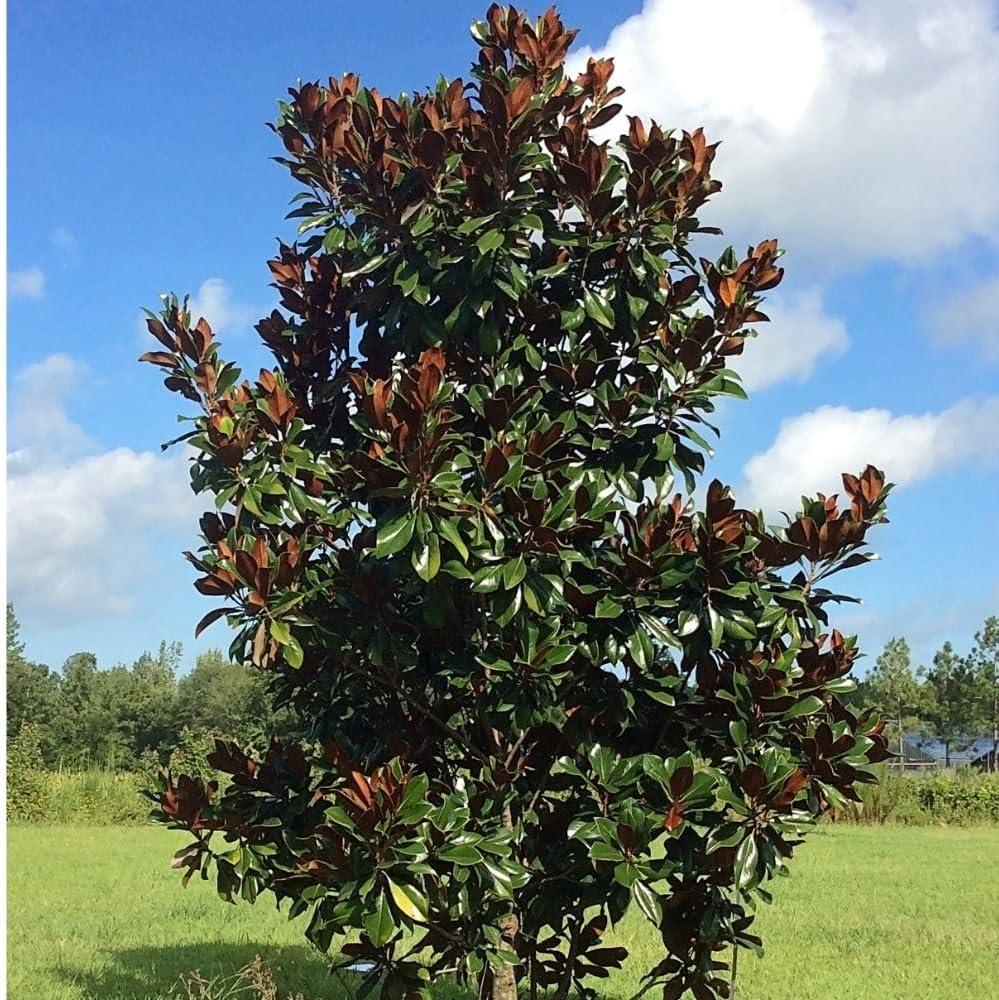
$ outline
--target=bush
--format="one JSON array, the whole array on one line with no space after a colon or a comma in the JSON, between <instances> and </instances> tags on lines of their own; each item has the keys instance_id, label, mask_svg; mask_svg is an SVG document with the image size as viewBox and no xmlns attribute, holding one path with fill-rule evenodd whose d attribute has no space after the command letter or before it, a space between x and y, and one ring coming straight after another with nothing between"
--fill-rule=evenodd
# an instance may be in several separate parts
<instances>
[{"instance_id":1,"label":"bush","mask_svg":"<svg viewBox=\"0 0 999 1000\"><path fill-rule=\"evenodd\" d=\"M38 729L34 726L24 725L18 735L9 746L7 762L7 820L18 821L37 821L43 819L49 807L47 776L44 772L44 765Z\"/></svg>"},{"instance_id":2,"label":"bush","mask_svg":"<svg viewBox=\"0 0 999 1000\"><path fill-rule=\"evenodd\" d=\"M916 797L922 808L935 819L958 823L989 821L999 823L999 775L960 771L955 775L936 775L916 783Z\"/></svg>"},{"instance_id":3,"label":"bush","mask_svg":"<svg viewBox=\"0 0 999 1000\"><path fill-rule=\"evenodd\" d=\"M144 823L148 817L148 807L138 792L143 783L138 775L128 772L87 771L79 772L55 772L39 770L18 770L16 781L10 779L11 770L9 764L8 793L8 818L13 821L58 824L82 824L108 826Z\"/></svg>"},{"instance_id":4,"label":"bush","mask_svg":"<svg viewBox=\"0 0 999 1000\"><path fill-rule=\"evenodd\" d=\"M939 822L958 824L999 822L999 775L964 770L954 773L939 773L931 775L897 775L886 771L876 785L864 786L861 803L851 810L847 818L854 822L879 824L892 823L915 825Z\"/></svg>"},{"instance_id":5,"label":"bush","mask_svg":"<svg viewBox=\"0 0 999 1000\"><path fill-rule=\"evenodd\" d=\"M177 745L171 752L168 759L168 770L175 775L185 774L197 777L207 782L219 778L219 773L207 760L208 755L214 750L217 737L215 734L201 730L193 730L185 725L181 731Z\"/></svg>"},{"instance_id":6,"label":"bush","mask_svg":"<svg viewBox=\"0 0 999 1000\"><path fill-rule=\"evenodd\" d=\"M139 791L141 783L137 775L130 772L117 772L88 771L50 774L50 807L44 821L63 824L75 823L107 826L143 823L148 819L148 808Z\"/></svg>"},{"instance_id":7,"label":"bush","mask_svg":"<svg viewBox=\"0 0 999 1000\"><path fill-rule=\"evenodd\" d=\"M8 783L7 800L8 820L19 822L112 826L144 823L148 820L149 808L140 791L153 785L163 762L152 749L140 755L135 772L93 768L84 770L54 771L46 769L36 728L26 725L11 745L8 755ZM215 735L184 727L178 744L170 753L166 763L172 774L194 774L206 781L215 779L218 773L204 760L215 744Z\"/></svg>"}]
</instances>

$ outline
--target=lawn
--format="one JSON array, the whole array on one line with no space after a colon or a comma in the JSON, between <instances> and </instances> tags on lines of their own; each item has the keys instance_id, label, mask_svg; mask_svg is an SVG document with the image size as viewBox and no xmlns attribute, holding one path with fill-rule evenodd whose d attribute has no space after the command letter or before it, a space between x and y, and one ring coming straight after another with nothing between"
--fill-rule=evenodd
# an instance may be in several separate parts
<instances>
[{"instance_id":1,"label":"lawn","mask_svg":"<svg viewBox=\"0 0 999 1000\"><path fill-rule=\"evenodd\" d=\"M740 961L740 1000L844 1000L864 997L948 1000L999 998L999 828L824 827L798 852L792 877L776 883L777 905L762 910L758 924L768 949L764 959L743 955ZM274 970L282 991L302 991L310 1000L343 996L301 939L302 922L290 923L270 905L226 906L207 883L194 882L184 891L167 863L179 837L158 828L34 827L10 829L8 865L8 995L15 1000L80 1000L84 998L160 998L180 995L180 974L197 969L209 976L234 971L260 953ZM656 953L654 938L635 919L617 931L642 963L650 964ZM624 1000L633 993L641 969L635 964L604 985L602 996Z\"/></svg>"}]
</instances>

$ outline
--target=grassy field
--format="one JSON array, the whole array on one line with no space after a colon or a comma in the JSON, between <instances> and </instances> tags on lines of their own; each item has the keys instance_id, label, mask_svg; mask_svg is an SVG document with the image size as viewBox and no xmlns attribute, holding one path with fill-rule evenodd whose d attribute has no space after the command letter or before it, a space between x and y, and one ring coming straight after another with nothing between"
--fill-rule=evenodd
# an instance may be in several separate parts
<instances>
[{"instance_id":1,"label":"grassy field","mask_svg":"<svg viewBox=\"0 0 999 1000\"><path fill-rule=\"evenodd\" d=\"M740 1000L846 1000L875 997L885 1000L997 1000L999 996L999 828L825 827L813 835L794 861L794 876L776 883L777 906L764 909L757 923L768 947L764 959L743 955L740 961ZM8 883L8 995L15 1000L180 997L180 975L196 969L208 976L231 973L260 953L274 971L282 994L298 990L311 1000L344 996L303 942L301 922L290 923L270 905L226 907L209 885L195 881L184 891L167 861L181 838L161 829L22 826L9 830ZM637 920L618 931L645 968L654 961L655 942ZM641 969L636 963L605 984L601 996L623 1000L633 994ZM440 997L457 995L445 988Z\"/></svg>"}]
</instances>

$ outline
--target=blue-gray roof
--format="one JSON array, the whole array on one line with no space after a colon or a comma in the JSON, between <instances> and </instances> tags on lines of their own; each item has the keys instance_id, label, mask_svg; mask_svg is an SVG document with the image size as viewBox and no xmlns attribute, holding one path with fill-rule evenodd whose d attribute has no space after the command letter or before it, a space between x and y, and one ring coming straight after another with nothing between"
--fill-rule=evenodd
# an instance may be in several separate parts
<instances>
[{"instance_id":1,"label":"blue-gray roof","mask_svg":"<svg viewBox=\"0 0 999 1000\"><path fill-rule=\"evenodd\" d=\"M949 757L951 763L956 765L969 763L993 751L993 739L984 737L973 740L955 740L951 742ZM943 741L937 738L925 737L918 734L907 734L904 738L906 753L918 758L944 761L948 755Z\"/></svg>"}]
</instances>

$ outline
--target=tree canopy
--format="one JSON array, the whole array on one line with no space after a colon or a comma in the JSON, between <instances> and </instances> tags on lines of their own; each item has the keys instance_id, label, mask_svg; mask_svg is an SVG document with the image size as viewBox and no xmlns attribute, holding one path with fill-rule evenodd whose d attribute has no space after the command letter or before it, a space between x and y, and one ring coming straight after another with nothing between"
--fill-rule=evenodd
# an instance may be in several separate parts
<instances>
[{"instance_id":1,"label":"tree canopy","mask_svg":"<svg viewBox=\"0 0 999 1000\"><path fill-rule=\"evenodd\" d=\"M894 637L887 642L866 680L866 692L870 699L883 710L894 725L894 735L899 756L903 755L903 742L906 723L918 717L919 710L926 702L925 692L912 668L909 644L904 638Z\"/></svg>"},{"instance_id":2,"label":"tree canopy","mask_svg":"<svg viewBox=\"0 0 999 1000\"><path fill-rule=\"evenodd\" d=\"M818 814L850 797L886 752L881 722L844 702L857 642L828 627L832 575L866 561L866 532L883 519L889 485L874 467L843 477L843 497L818 495L776 527L714 480L695 502L717 400L745 396L733 366L764 315L761 299L783 276L776 239L708 260L698 210L721 186L710 174L716 150L700 129L679 133L631 117L617 142L598 139L620 111L611 60L593 60L573 79L564 64L573 36L553 9L537 21L495 4L472 32L479 49L470 80L445 80L415 95L387 98L350 75L294 87L275 124L291 176L305 188L294 200L301 236L269 262L282 304L256 326L275 363L250 382L222 356L210 325L173 296L147 324L162 348L143 357L166 371L165 385L200 406L191 434L193 488L213 498L194 563L200 592L219 600L200 627L225 616L238 633L231 654L270 673L277 703L293 711L306 737L273 743L263 756L221 742L210 760L231 779L224 789L189 777L164 776L156 800L161 818L194 834L176 862L187 874L214 872L222 896L252 900L266 890L308 919L306 935L325 952L340 938L345 962L366 961L384 997L425 996L431 979L450 971L495 998L513 998L519 979L562 998L606 974L626 953L601 944L602 931L634 905L658 928L664 952L645 980L665 997L729 995L719 948L756 946L752 906Z\"/></svg>"},{"instance_id":3,"label":"tree canopy","mask_svg":"<svg viewBox=\"0 0 999 1000\"><path fill-rule=\"evenodd\" d=\"M179 677L182 644L163 642L155 653L144 652L129 666L121 664L101 669L93 652L78 652L69 656L59 671L27 659L13 607L8 605L7 652L7 749L29 728L31 746L36 748L45 767L73 769L137 769L152 755L164 761L185 741L182 735L185 727L195 734L212 734L248 745L266 741L274 731L284 732L289 720L273 712L266 694L267 678L259 672L227 661L217 649L199 655L191 672Z\"/></svg>"},{"instance_id":4,"label":"tree canopy","mask_svg":"<svg viewBox=\"0 0 999 1000\"><path fill-rule=\"evenodd\" d=\"M948 640L934 656L932 666L926 670L926 680L929 696L926 712L946 750L946 765L950 763L949 756L952 746L960 746L974 738L977 729L984 724L986 715L980 682L970 658L960 656Z\"/></svg>"}]
</instances>

